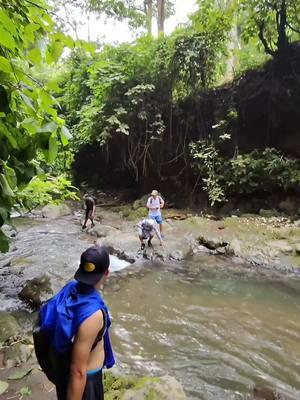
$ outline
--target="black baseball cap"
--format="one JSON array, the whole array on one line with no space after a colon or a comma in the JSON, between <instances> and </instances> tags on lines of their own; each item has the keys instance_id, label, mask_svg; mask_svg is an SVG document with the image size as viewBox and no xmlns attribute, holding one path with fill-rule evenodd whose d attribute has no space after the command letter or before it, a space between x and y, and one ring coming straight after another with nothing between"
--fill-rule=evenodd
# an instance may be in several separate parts
<instances>
[{"instance_id":1,"label":"black baseball cap","mask_svg":"<svg viewBox=\"0 0 300 400\"><path fill-rule=\"evenodd\" d=\"M78 281L90 285L94 285L98 283L108 269L110 264L109 255L107 251L104 247L100 246L92 246L86 250L81 254L81 258L80 265L78 269L75 274L74 278Z\"/></svg>"}]
</instances>

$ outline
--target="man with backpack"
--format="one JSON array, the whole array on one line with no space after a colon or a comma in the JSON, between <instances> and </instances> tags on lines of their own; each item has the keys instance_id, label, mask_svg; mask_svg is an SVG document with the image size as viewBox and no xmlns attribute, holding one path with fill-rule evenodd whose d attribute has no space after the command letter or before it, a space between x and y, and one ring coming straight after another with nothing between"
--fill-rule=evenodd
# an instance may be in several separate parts
<instances>
[{"instance_id":1,"label":"man with backpack","mask_svg":"<svg viewBox=\"0 0 300 400\"><path fill-rule=\"evenodd\" d=\"M163 238L163 228L162 221L163 223L162 217L161 210L164 206L164 201L160 195L159 194L157 190L153 190L150 197L148 199L147 203L147 207L149 210L149 215L148 213L149 218L155 220L159 226L160 230L161 237Z\"/></svg>"},{"instance_id":2,"label":"man with backpack","mask_svg":"<svg viewBox=\"0 0 300 400\"><path fill-rule=\"evenodd\" d=\"M36 355L41 366L46 375L56 386L58 400L104 400L102 377L102 367L111 368L115 362L109 336L110 318L107 308L98 291L106 280L109 272L109 255L104 247L92 246L82 253L79 267L75 275L75 281L70 282L55 296L40 309L39 321L33 332Z\"/></svg>"}]
</instances>

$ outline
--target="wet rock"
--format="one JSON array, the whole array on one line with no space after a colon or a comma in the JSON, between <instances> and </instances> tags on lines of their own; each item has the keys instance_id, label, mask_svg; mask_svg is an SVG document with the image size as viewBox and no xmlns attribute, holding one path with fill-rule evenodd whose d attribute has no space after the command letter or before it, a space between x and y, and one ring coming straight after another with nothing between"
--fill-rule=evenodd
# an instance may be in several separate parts
<instances>
[{"instance_id":1,"label":"wet rock","mask_svg":"<svg viewBox=\"0 0 300 400\"><path fill-rule=\"evenodd\" d=\"M4 365L9 368L11 368L19 365L26 362L30 359L34 352L34 347L30 344L25 344L20 342L13 345L9 346L6 350L4 354Z\"/></svg>"},{"instance_id":2,"label":"wet rock","mask_svg":"<svg viewBox=\"0 0 300 400\"><path fill-rule=\"evenodd\" d=\"M271 388L267 387L263 387L255 386L253 390L254 392L255 399L272 400L288 400L288 398L286 397L281 393Z\"/></svg>"},{"instance_id":3,"label":"wet rock","mask_svg":"<svg viewBox=\"0 0 300 400\"><path fill-rule=\"evenodd\" d=\"M210 238L208 238L203 236L199 236L197 239L198 243L201 245L206 247L211 250L215 250L218 248L224 247L228 245L228 242L227 242L220 238L214 238L216 237Z\"/></svg>"},{"instance_id":4,"label":"wet rock","mask_svg":"<svg viewBox=\"0 0 300 400\"><path fill-rule=\"evenodd\" d=\"M99 238L106 237L111 234L112 235L114 235L118 230L115 228L114 227L105 225L97 224L96 226L88 230L87 233L88 233Z\"/></svg>"},{"instance_id":5,"label":"wet rock","mask_svg":"<svg viewBox=\"0 0 300 400\"><path fill-rule=\"evenodd\" d=\"M299 206L299 203L297 199L294 199L290 197L287 197L285 200L279 203L279 209L288 215L293 215L297 214Z\"/></svg>"},{"instance_id":6,"label":"wet rock","mask_svg":"<svg viewBox=\"0 0 300 400\"><path fill-rule=\"evenodd\" d=\"M294 248L295 248L295 251L297 255L300 255L300 244L296 244Z\"/></svg>"},{"instance_id":7,"label":"wet rock","mask_svg":"<svg viewBox=\"0 0 300 400\"><path fill-rule=\"evenodd\" d=\"M17 321L13 316L6 312L2 311L0 311L0 343L4 343L9 339L17 335L20 331L20 327Z\"/></svg>"},{"instance_id":8,"label":"wet rock","mask_svg":"<svg viewBox=\"0 0 300 400\"><path fill-rule=\"evenodd\" d=\"M267 218L271 218L277 215L278 215L277 211L273 209L260 209L259 211L259 215L262 217Z\"/></svg>"},{"instance_id":9,"label":"wet rock","mask_svg":"<svg viewBox=\"0 0 300 400\"><path fill-rule=\"evenodd\" d=\"M290 245L289 245L287 241L283 240L272 240L274 241L269 241L268 244L271 248L275 249L284 254L291 254L293 251L293 247Z\"/></svg>"},{"instance_id":10,"label":"wet rock","mask_svg":"<svg viewBox=\"0 0 300 400\"><path fill-rule=\"evenodd\" d=\"M226 248L226 254L236 256L238 257L241 256L242 251L241 250L241 241L236 238L234 238Z\"/></svg>"},{"instance_id":11,"label":"wet rock","mask_svg":"<svg viewBox=\"0 0 300 400\"><path fill-rule=\"evenodd\" d=\"M50 204L43 207L42 211L42 215L44 218L55 219L56 219L63 216L69 215L72 213L70 207L66 204L60 204L58 205L54 204Z\"/></svg>"},{"instance_id":12,"label":"wet rock","mask_svg":"<svg viewBox=\"0 0 300 400\"><path fill-rule=\"evenodd\" d=\"M26 282L26 284L18 295L21 300L25 301L34 308L39 308L42 304L44 302L50 298L53 294L53 290L50 279L47 275L43 275Z\"/></svg>"}]
</instances>

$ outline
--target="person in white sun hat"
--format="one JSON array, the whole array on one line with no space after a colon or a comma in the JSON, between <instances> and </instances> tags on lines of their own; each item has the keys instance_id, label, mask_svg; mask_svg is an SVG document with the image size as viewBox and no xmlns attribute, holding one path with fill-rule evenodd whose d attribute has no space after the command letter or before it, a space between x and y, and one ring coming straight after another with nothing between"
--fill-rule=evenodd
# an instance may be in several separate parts
<instances>
[{"instance_id":1,"label":"person in white sun hat","mask_svg":"<svg viewBox=\"0 0 300 400\"><path fill-rule=\"evenodd\" d=\"M163 238L163 221L162 217L161 210L164 206L164 201L156 189L151 192L151 196L148 199L147 203L147 207L149 211L148 217L151 219L155 220L159 226L160 230L161 237Z\"/></svg>"}]
</instances>

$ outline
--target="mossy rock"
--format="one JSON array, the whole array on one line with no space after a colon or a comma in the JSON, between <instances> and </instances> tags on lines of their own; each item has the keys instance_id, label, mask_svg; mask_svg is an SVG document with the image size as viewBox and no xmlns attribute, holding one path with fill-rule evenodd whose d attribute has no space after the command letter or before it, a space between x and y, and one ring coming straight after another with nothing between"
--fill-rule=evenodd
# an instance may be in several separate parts
<instances>
[{"instance_id":1,"label":"mossy rock","mask_svg":"<svg viewBox=\"0 0 300 400\"><path fill-rule=\"evenodd\" d=\"M139 209L140 208L145 208L147 203L147 201L150 195L147 194L143 196L139 199L135 200L132 206L132 209L135 210Z\"/></svg>"},{"instance_id":2,"label":"mossy rock","mask_svg":"<svg viewBox=\"0 0 300 400\"><path fill-rule=\"evenodd\" d=\"M4 343L9 339L13 337L18 335L20 332L20 327L17 321L13 316L6 312L2 311L0 311L0 343Z\"/></svg>"},{"instance_id":3,"label":"mossy rock","mask_svg":"<svg viewBox=\"0 0 300 400\"><path fill-rule=\"evenodd\" d=\"M137 221L147 217L148 213L146 208L145 207L141 207L135 210L132 210L128 216L128 219L133 221Z\"/></svg>"},{"instance_id":4,"label":"mossy rock","mask_svg":"<svg viewBox=\"0 0 300 400\"><path fill-rule=\"evenodd\" d=\"M186 399L185 395L181 386L174 378L166 376L161 378L153 377L120 376L115 376L111 373L106 373L104 377L104 383L105 399L110 400L182 400Z\"/></svg>"}]
</instances>

